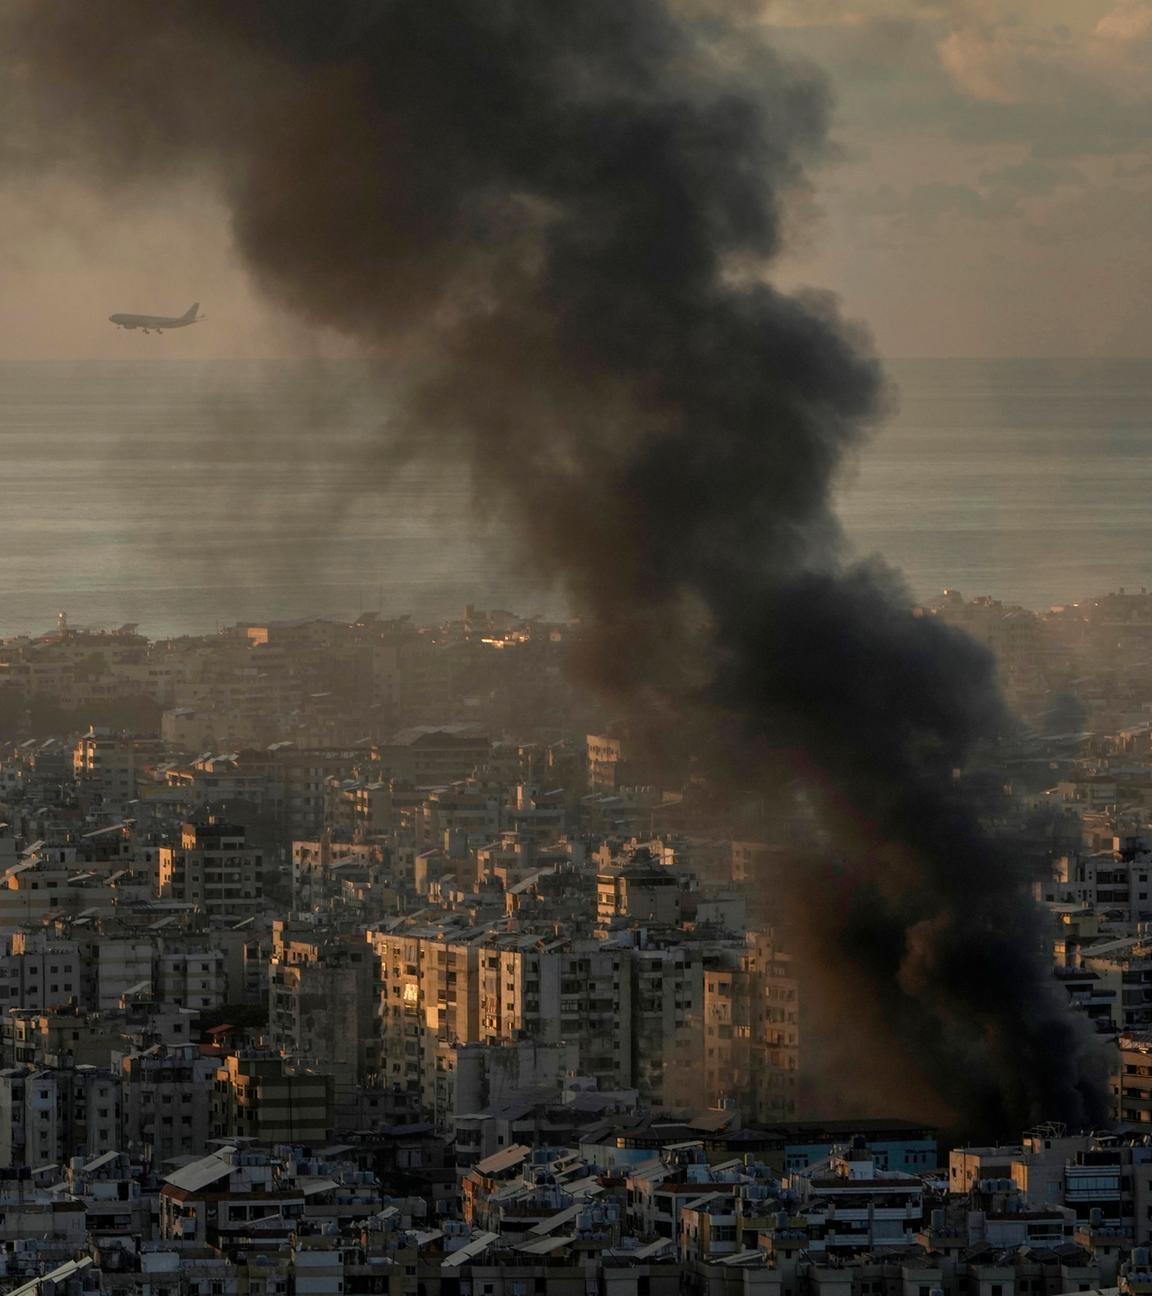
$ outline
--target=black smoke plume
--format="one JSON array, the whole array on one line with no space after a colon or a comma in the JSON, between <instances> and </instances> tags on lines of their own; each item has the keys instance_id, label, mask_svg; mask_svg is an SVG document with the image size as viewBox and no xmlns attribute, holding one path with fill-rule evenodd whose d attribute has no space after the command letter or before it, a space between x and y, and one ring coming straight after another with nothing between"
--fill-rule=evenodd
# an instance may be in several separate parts
<instances>
[{"instance_id":1,"label":"black smoke plume","mask_svg":"<svg viewBox=\"0 0 1152 1296\"><path fill-rule=\"evenodd\" d=\"M39 0L9 0L7 31L27 133L55 161L119 184L199 171L226 196L238 248L266 294L302 316L361 338L407 377L398 436L469 455L476 480L523 536L525 550L563 587L592 628L586 668L597 684L698 752L715 775L754 788L789 750L805 774L835 847L772 882L837 1021L844 1086L873 1110L904 1101L969 1127L1011 1132L1040 1117L1080 1124L1103 1115L1103 1096L1083 1034L1046 975L1038 919L1009 846L988 833L954 773L1004 723L990 662L969 640L911 611L897 581L880 567L846 566L828 499L836 469L879 407L879 369L823 296L781 294L764 277L781 243L786 204L825 145L830 103L820 77L771 53L747 11L726 18L722 4L691 15L675 0Z\"/></svg>"}]
</instances>

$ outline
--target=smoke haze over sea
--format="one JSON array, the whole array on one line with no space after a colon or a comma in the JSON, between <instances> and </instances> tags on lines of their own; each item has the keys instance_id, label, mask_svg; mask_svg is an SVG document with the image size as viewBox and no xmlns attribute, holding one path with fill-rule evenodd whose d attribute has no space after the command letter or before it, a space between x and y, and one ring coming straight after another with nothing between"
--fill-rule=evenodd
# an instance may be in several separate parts
<instances>
[{"instance_id":1,"label":"smoke haze over sea","mask_svg":"<svg viewBox=\"0 0 1152 1296\"><path fill-rule=\"evenodd\" d=\"M563 613L562 601L518 570L501 519L472 498L460 464L397 460L385 469L380 499L349 495L367 440L387 435L388 393L357 365L153 362L0 364L0 450L9 492L0 521L0 634L39 632L64 608L75 623L136 621L150 635L207 631L241 617L350 616L368 607L432 618L456 612L466 602L506 605L523 612ZM893 363L900 406L864 451L839 501L846 528L861 553L878 552L901 569L920 598L946 586L1039 607L1117 588L1152 584L1152 361L920 361Z\"/></svg>"}]
</instances>

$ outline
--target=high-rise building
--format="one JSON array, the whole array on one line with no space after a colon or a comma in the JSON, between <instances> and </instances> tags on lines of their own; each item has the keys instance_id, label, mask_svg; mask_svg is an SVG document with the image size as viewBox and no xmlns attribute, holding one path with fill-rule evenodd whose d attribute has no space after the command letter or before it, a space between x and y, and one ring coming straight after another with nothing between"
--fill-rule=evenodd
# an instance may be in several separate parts
<instances>
[{"instance_id":1,"label":"high-rise building","mask_svg":"<svg viewBox=\"0 0 1152 1296\"><path fill-rule=\"evenodd\" d=\"M273 955L270 962L268 1039L285 1057L301 1065L320 1064L342 1086L362 1083L379 1070L376 998L376 956L370 945L361 938L322 938L294 937L283 922L274 923Z\"/></svg>"},{"instance_id":2,"label":"high-rise building","mask_svg":"<svg viewBox=\"0 0 1152 1296\"><path fill-rule=\"evenodd\" d=\"M787 956L777 949L771 933L749 933L745 948L723 950L714 955L704 975L703 1039L705 1098L710 1107L736 1101L745 1119L764 1121L791 1120L796 1114L799 1047L798 984Z\"/></svg>"},{"instance_id":3,"label":"high-rise building","mask_svg":"<svg viewBox=\"0 0 1152 1296\"><path fill-rule=\"evenodd\" d=\"M202 823L188 822L183 825L180 847L161 847L159 863L159 889L160 897L195 904L211 917L242 919L259 911L263 905L263 856L261 851L248 846L244 827L223 823L214 816Z\"/></svg>"},{"instance_id":4,"label":"high-rise building","mask_svg":"<svg viewBox=\"0 0 1152 1296\"><path fill-rule=\"evenodd\" d=\"M333 1080L329 1075L291 1069L282 1057L270 1051L248 1051L230 1056L216 1069L213 1094L213 1122L214 1138L251 1139L263 1144L320 1145L330 1136L333 1120Z\"/></svg>"},{"instance_id":5,"label":"high-rise building","mask_svg":"<svg viewBox=\"0 0 1152 1296\"><path fill-rule=\"evenodd\" d=\"M118 1149L121 1137L121 1092L118 1074L102 1068L83 1066L48 1070L8 1069L0 1072L0 1166L42 1166L65 1162L73 1156L92 1157Z\"/></svg>"},{"instance_id":6,"label":"high-rise building","mask_svg":"<svg viewBox=\"0 0 1152 1296\"><path fill-rule=\"evenodd\" d=\"M202 1056L196 1044L171 1046L157 1045L143 1052L122 1057L120 1064L123 1098L123 1149L133 1155L157 1165L171 1158L201 1152L212 1132L213 1081L219 1064L218 1059Z\"/></svg>"}]
</instances>

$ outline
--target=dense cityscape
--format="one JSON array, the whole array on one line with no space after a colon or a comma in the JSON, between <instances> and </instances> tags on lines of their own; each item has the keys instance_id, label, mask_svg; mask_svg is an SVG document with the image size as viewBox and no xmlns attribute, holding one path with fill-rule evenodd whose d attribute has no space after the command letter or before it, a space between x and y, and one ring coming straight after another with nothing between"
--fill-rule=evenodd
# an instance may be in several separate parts
<instances>
[{"instance_id":1,"label":"dense cityscape","mask_svg":"<svg viewBox=\"0 0 1152 1296\"><path fill-rule=\"evenodd\" d=\"M203 1296L406 1292L415 1296L756 1291L847 1296L1036 1296L1152 1285L1152 884L1152 594L1121 592L1040 613L949 592L917 614L958 624L993 650L1020 726L983 758L1004 786L995 808L1029 856L1054 983L1096 1035L1112 1081L1109 1127L949 1130L884 1094L818 1107L804 977L770 884L774 859L821 844L821 824L799 810L735 805L694 773L677 773L570 679L585 627L468 608L459 620L421 627L409 618L240 624L211 635L151 641L134 628L57 628L0 644L0 1007L0 1273L12 1288Z\"/></svg>"},{"instance_id":2,"label":"dense cityscape","mask_svg":"<svg viewBox=\"0 0 1152 1296\"><path fill-rule=\"evenodd\" d=\"M7 490L0 520L0 1296L1152 1296L1152 322L1147 229L1152 193L1152 0L5 0L0 6L0 458Z\"/></svg>"}]
</instances>

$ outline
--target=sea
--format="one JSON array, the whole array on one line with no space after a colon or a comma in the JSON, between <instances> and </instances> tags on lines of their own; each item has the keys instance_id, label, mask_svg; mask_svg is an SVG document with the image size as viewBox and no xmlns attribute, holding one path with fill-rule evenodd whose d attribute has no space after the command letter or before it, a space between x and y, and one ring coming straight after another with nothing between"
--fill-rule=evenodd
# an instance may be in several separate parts
<instances>
[{"instance_id":1,"label":"sea","mask_svg":"<svg viewBox=\"0 0 1152 1296\"><path fill-rule=\"evenodd\" d=\"M508 501L476 497L461 466L442 454L403 454L390 438L387 384L360 366L285 363L152 361L141 363L0 363L0 636L42 633L64 613L70 624L109 627L132 623L152 637L209 632L236 621L381 613L425 620L457 615L467 603L551 616L565 614L563 600L520 562L510 538ZM890 361L891 410L844 474L836 501L850 545L859 556L878 555L902 570L912 598L927 599L946 587L1039 609L1119 588L1152 587L1152 361L943 359Z\"/></svg>"}]
</instances>

